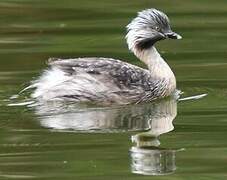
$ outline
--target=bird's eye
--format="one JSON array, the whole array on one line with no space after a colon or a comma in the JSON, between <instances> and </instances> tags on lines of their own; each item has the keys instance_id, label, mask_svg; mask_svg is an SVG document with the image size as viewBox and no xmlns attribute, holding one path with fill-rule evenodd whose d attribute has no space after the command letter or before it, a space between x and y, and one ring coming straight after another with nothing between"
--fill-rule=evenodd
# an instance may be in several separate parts
<instances>
[{"instance_id":1,"label":"bird's eye","mask_svg":"<svg viewBox=\"0 0 227 180\"><path fill-rule=\"evenodd\" d=\"M161 30L160 27L156 26L155 29L155 30L160 31Z\"/></svg>"}]
</instances>

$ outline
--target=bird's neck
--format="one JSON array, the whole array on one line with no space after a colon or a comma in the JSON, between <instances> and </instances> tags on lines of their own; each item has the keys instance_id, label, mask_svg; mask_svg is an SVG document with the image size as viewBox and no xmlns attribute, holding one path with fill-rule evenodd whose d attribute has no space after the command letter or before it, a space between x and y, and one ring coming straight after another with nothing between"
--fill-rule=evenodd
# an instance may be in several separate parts
<instances>
[{"instance_id":1,"label":"bird's neck","mask_svg":"<svg viewBox=\"0 0 227 180\"><path fill-rule=\"evenodd\" d=\"M176 82L174 74L169 66L164 60L154 46L151 47L151 48L144 50L136 51L135 49L134 53L137 57L147 65L150 72L153 78L159 80L165 80L170 83L168 83L171 89L176 87Z\"/></svg>"}]
</instances>

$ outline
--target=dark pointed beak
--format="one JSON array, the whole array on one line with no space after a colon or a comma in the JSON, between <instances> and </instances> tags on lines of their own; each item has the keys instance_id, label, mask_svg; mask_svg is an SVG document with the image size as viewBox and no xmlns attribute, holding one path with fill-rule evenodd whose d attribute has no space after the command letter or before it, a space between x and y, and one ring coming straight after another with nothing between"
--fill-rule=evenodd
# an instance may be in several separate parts
<instances>
[{"instance_id":1,"label":"dark pointed beak","mask_svg":"<svg viewBox=\"0 0 227 180\"><path fill-rule=\"evenodd\" d=\"M165 33L165 35L167 38L176 39L183 39L181 38L183 37L178 34L174 32L167 32L169 33Z\"/></svg>"}]
</instances>

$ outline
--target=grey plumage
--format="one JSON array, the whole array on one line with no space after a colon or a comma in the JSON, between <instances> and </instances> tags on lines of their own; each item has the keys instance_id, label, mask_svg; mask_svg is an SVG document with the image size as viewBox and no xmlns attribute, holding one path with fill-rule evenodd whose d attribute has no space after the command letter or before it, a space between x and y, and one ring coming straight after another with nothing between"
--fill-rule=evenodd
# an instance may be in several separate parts
<instances>
[{"instance_id":1,"label":"grey plumage","mask_svg":"<svg viewBox=\"0 0 227 180\"><path fill-rule=\"evenodd\" d=\"M137 49L142 50L147 49L154 45L157 41L165 39L169 36L174 36L169 38L181 38L180 36L172 32L169 19L164 13L155 9L148 9L140 12L138 12L138 16L131 21L127 26L127 33L126 37L128 45L130 50L134 51L136 47Z\"/></svg>"},{"instance_id":2,"label":"grey plumage","mask_svg":"<svg viewBox=\"0 0 227 180\"><path fill-rule=\"evenodd\" d=\"M71 93L66 91L61 93L57 91L59 85L63 89L68 89L63 86L67 86L67 80L61 83L54 87L56 94L53 99L60 99L77 101L81 101L100 102L109 104L110 103L118 103L122 104L135 103L141 102L148 101L155 99L163 93L163 89L159 89L158 87L162 83L166 83L159 80L154 80L148 70L123 62L119 60L107 58L78 58L76 59L66 59L50 61L49 64L50 68L46 72L50 73L52 72L54 73L53 69L57 69L64 72L65 76L72 77L75 79L82 77L77 84L72 81L70 82L77 86L82 81L90 83L94 87L93 92L91 89L87 89L85 83L85 87L80 86L75 88L71 85ZM32 85L38 89L36 90L40 89L45 80L44 81L42 77ZM39 92L36 91L33 95L34 98L40 98ZM106 86L100 90L96 89L97 86ZM47 89L46 92L50 91L50 89ZM44 78L46 75L44 72ZM55 78L57 78L57 73Z\"/></svg>"},{"instance_id":3,"label":"grey plumage","mask_svg":"<svg viewBox=\"0 0 227 180\"><path fill-rule=\"evenodd\" d=\"M108 58L96 58L98 57L88 58L62 59L49 59L49 67L40 77L40 78L33 82L30 88L35 88L35 90L32 94L32 97L42 101L58 100L63 101L88 102L107 104L115 103L120 104L124 104L145 102L168 96L175 90L176 86L175 78L173 73L165 61L161 57L153 45L157 41L169 37L177 37L177 34L171 31L168 18L164 13L154 9L149 9L139 13L138 15L127 27L128 32L126 37L129 48L140 60L147 64L149 70L141 68L131 64L114 59Z\"/></svg>"}]
</instances>

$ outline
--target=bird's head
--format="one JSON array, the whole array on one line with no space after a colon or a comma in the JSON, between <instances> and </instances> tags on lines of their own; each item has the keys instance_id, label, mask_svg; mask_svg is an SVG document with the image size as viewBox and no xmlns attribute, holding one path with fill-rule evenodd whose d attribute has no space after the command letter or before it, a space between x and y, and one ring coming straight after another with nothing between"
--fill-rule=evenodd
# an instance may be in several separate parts
<instances>
[{"instance_id":1,"label":"bird's head","mask_svg":"<svg viewBox=\"0 0 227 180\"><path fill-rule=\"evenodd\" d=\"M182 37L176 33L171 30L170 23L168 18L167 15L160 11L155 9L148 9L142 11L138 13L138 16L131 21L127 26L127 33L126 38L128 46L131 51L139 51L148 49L154 45L157 41L169 38L174 39L181 39Z\"/></svg>"}]
</instances>

